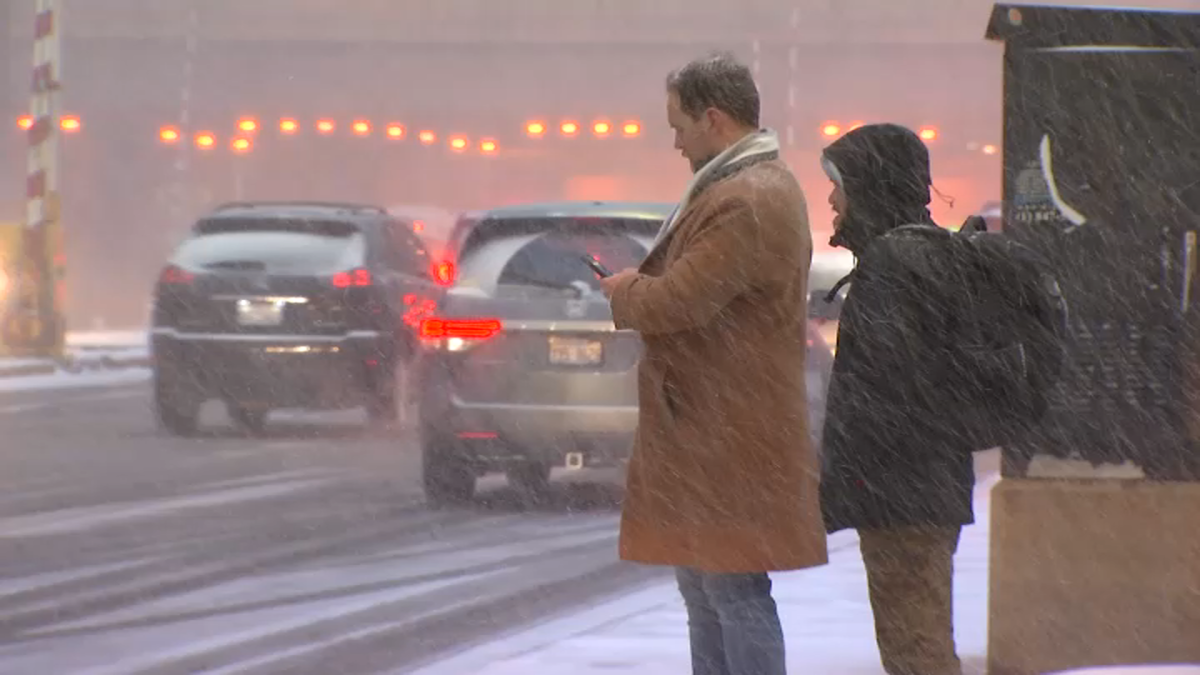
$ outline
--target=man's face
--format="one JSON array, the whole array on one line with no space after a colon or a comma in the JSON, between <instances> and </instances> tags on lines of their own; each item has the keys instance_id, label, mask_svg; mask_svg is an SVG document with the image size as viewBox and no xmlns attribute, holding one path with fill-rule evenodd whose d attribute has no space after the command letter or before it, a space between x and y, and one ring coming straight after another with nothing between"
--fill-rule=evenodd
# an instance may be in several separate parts
<instances>
[{"instance_id":1,"label":"man's face","mask_svg":"<svg viewBox=\"0 0 1200 675\"><path fill-rule=\"evenodd\" d=\"M829 198L829 202L835 214L833 225L836 231L841 226L845 219L848 208L848 201L844 191L838 183L831 181L832 189Z\"/></svg>"},{"instance_id":2,"label":"man's face","mask_svg":"<svg viewBox=\"0 0 1200 675\"><path fill-rule=\"evenodd\" d=\"M708 115L702 113L698 119L693 119L682 110L678 95L674 92L669 92L667 110L668 122L674 133L674 146L689 162L693 172L698 171L712 159L719 154L719 150L715 150L714 130Z\"/></svg>"}]
</instances>

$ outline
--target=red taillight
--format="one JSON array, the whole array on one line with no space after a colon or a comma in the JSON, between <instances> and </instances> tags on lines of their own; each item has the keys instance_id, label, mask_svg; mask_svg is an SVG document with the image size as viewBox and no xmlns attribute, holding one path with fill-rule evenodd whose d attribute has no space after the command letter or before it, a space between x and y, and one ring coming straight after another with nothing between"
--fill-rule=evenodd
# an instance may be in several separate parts
<instances>
[{"instance_id":1,"label":"red taillight","mask_svg":"<svg viewBox=\"0 0 1200 675\"><path fill-rule=\"evenodd\" d=\"M194 279L194 274L174 265L168 265L160 274L159 282L163 284L176 285L185 285L191 283Z\"/></svg>"},{"instance_id":2,"label":"red taillight","mask_svg":"<svg viewBox=\"0 0 1200 675\"><path fill-rule=\"evenodd\" d=\"M372 286L372 278L369 270L360 268L351 271L338 273L333 276L332 281L333 285L337 288L362 287Z\"/></svg>"},{"instance_id":3,"label":"red taillight","mask_svg":"<svg viewBox=\"0 0 1200 675\"><path fill-rule=\"evenodd\" d=\"M422 339L444 339L448 338L471 339L487 339L499 333L502 329L502 322L497 319L449 319L427 318L421 321L419 327L419 333Z\"/></svg>"},{"instance_id":4,"label":"red taillight","mask_svg":"<svg viewBox=\"0 0 1200 675\"><path fill-rule=\"evenodd\" d=\"M434 262L431 267L431 274L434 280L440 284L448 286L454 283L456 272L456 268L453 262L446 260Z\"/></svg>"}]
</instances>

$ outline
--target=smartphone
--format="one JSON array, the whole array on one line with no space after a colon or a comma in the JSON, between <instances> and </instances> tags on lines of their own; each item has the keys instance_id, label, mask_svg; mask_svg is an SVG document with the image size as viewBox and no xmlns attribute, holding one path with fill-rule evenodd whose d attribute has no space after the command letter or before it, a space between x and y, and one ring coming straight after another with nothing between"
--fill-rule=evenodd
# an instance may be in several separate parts
<instances>
[{"instance_id":1,"label":"smartphone","mask_svg":"<svg viewBox=\"0 0 1200 675\"><path fill-rule=\"evenodd\" d=\"M613 272L609 269L593 256L585 255L580 257L600 278L604 278L612 276Z\"/></svg>"}]
</instances>

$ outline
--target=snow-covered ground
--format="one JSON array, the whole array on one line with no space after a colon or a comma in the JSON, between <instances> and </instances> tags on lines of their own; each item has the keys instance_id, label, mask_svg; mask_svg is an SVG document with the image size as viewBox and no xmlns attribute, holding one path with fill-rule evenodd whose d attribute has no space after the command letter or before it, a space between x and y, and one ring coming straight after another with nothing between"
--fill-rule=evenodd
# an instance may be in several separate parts
<instances>
[{"instance_id":1,"label":"snow-covered ground","mask_svg":"<svg viewBox=\"0 0 1200 675\"><path fill-rule=\"evenodd\" d=\"M1048 675L1200 675L1200 665L1113 665L1108 668L1087 668L1080 670L1062 670L1057 673L1052 673Z\"/></svg>"},{"instance_id":2,"label":"snow-covered ground","mask_svg":"<svg viewBox=\"0 0 1200 675\"><path fill-rule=\"evenodd\" d=\"M418 675L514 675L530 673L588 675L690 673L686 614L674 584L665 583L478 647L418 671ZM883 675L873 634L873 622L866 587L865 573L854 532L842 532L830 537L830 565L813 569L772 575L775 596L784 626L790 672L838 675ZM998 477L982 481L976 490L976 525L965 529L956 559L955 600L957 645L967 673L982 673L986 651L987 568L990 491Z\"/></svg>"},{"instance_id":3,"label":"snow-covered ground","mask_svg":"<svg viewBox=\"0 0 1200 675\"><path fill-rule=\"evenodd\" d=\"M14 377L0 377L0 392L33 391L56 389L103 387L138 383L148 381L152 373L146 368L126 368L111 370L91 370L75 373L60 371L51 373Z\"/></svg>"},{"instance_id":4,"label":"snow-covered ground","mask_svg":"<svg viewBox=\"0 0 1200 675\"><path fill-rule=\"evenodd\" d=\"M127 330L115 331L107 330L105 331L69 331L65 337L67 345L72 348L82 349L137 348L148 348L148 333L144 330Z\"/></svg>"},{"instance_id":5,"label":"snow-covered ground","mask_svg":"<svg viewBox=\"0 0 1200 675\"><path fill-rule=\"evenodd\" d=\"M690 669L685 609L673 584L667 583L636 592L576 614L509 635L424 668L417 675L524 675L528 673L584 675L687 673ZM773 575L774 591L784 625L790 672L836 675L884 675L873 634L873 621L867 594L864 568L858 551L856 534L845 532L830 537L830 565L809 570ZM975 504L977 524L965 529L956 559L955 616L957 645L967 675L983 674L986 665L988 551L991 489L999 479L995 475L977 486ZM1078 675L1200 675L1200 665L1146 669L1086 670Z\"/></svg>"},{"instance_id":6,"label":"snow-covered ground","mask_svg":"<svg viewBox=\"0 0 1200 675\"><path fill-rule=\"evenodd\" d=\"M147 332L143 330L93 331L68 332L66 336L66 353L62 359L19 357L0 357L0 391L37 390L78 387L108 386L146 380L149 374L145 367L149 361L150 352Z\"/></svg>"}]
</instances>

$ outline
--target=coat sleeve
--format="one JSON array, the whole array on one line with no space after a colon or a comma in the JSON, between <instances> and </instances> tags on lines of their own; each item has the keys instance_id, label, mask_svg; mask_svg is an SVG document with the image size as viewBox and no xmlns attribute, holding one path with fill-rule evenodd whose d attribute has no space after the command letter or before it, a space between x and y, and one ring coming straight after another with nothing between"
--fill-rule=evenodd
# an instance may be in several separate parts
<instances>
[{"instance_id":1,"label":"coat sleeve","mask_svg":"<svg viewBox=\"0 0 1200 675\"><path fill-rule=\"evenodd\" d=\"M730 198L716 205L699 232L693 235L682 255L671 264L662 276L634 275L622 281L614 290L611 303L615 326L619 329L633 329L645 334L665 334L689 330L705 325L721 312L731 301L759 285L770 265L764 258L762 227L751 204L743 198Z\"/></svg>"}]
</instances>

